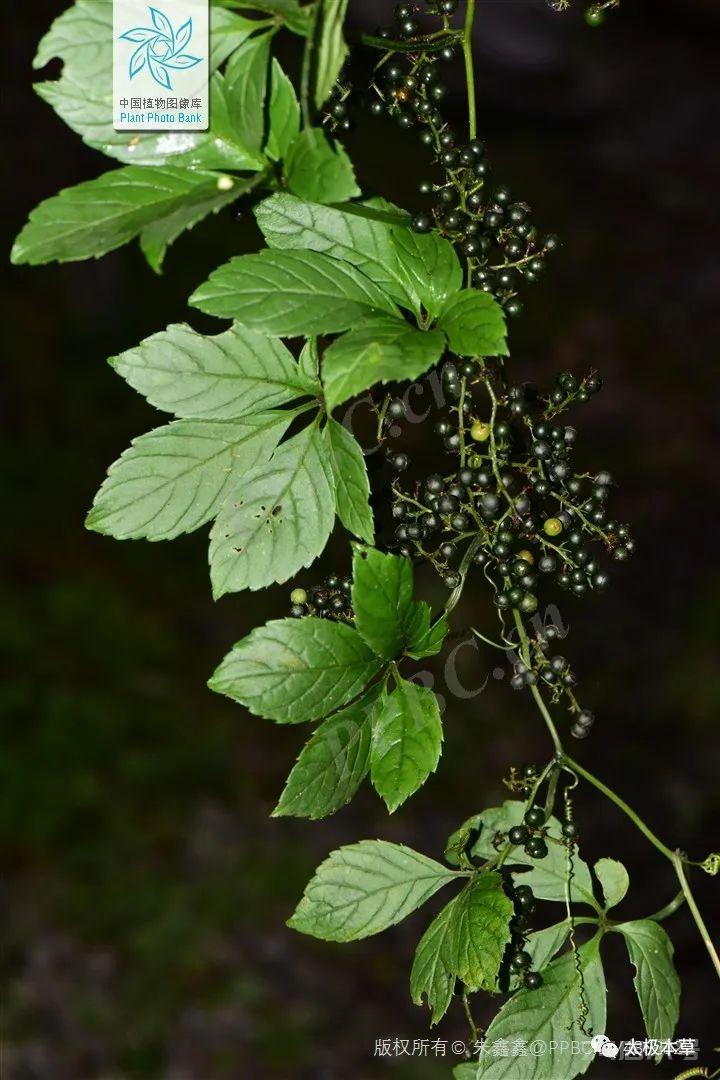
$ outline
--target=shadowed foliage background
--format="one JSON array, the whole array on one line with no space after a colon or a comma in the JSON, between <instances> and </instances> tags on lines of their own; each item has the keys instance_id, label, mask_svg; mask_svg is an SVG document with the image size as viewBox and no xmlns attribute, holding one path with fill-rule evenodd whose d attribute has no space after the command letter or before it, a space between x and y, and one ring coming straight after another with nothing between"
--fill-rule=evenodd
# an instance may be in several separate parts
<instances>
[{"instance_id":1,"label":"shadowed foliage background","mask_svg":"<svg viewBox=\"0 0 720 1080\"><path fill-rule=\"evenodd\" d=\"M0 769L0 832L3 870L3 1077L13 1080L304 1078L448 1077L450 1061L373 1059L374 1040L380 1036L426 1037L426 1015L409 1003L407 981L413 950L429 916L421 913L382 937L349 946L326 945L293 934L283 926L311 872L330 849L366 836L399 840L438 857L447 834L466 816L503 798L501 778L510 764L544 759L548 742L528 702L494 678L477 698L447 701L445 755L438 775L391 820L367 789L341 814L320 824L268 818L305 732L271 726L205 690L205 680L227 648L257 623L286 613L288 587L211 602L203 534L165 544L119 543L83 531L83 516L108 466L133 437L158 423L157 414L106 367L105 359L187 313L184 299L213 266L260 243L250 214L230 211L182 239L169 253L166 278L154 279L134 244L96 263L9 271L0 297L4 338L2 432L5 485L0 632L8 669L0 695L4 723ZM582 433L578 458L621 479L615 514L635 524L639 552L605 597L581 603L563 597L562 614L571 631L563 649L580 673L582 699L600 718L578 755L644 813L663 838L703 856L718 843L718 700L717 415L719 100L715 53L720 17L711 0L626 0L600 31L585 28L580 10L559 17L541 0L479 0L477 31L480 119L496 178L534 206L534 220L564 242L542 282L525 292L526 314L512 326L512 366L519 379L544 379L560 368L601 370L607 388L573 419ZM65 4L60 0L14 5L5 58L5 250L33 205L59 189L97 174L110 164L87 149L32 92L31 57L39 37ZM585 789L576 801L586 858L613 855L627 861L633 885L623 910L629 918L650 913L675 894L673 872L612 808ZM364 188L417 208L426 151L392 124L362 117L348 142ZM717 984L686 912L669 922L684 983L679 1035L701 1038L705 1063L717 1065ZM640 1037L642 1029L623 946L608 940L611 1038ZM430 423L405 428L415 464L432 472L437 456ZM492 623L481 581L458 614L458 625ZM697 895L718 937L718 882L699 877ZM387 18L391 3L350 4L365 29ZM681 1067L622 1064L623 1078L674 1077ZM321 567L346 571L347 538L339 534ZM464 672L467 685L481 685L497 659L481 655L479 669ZM439 1033L449 1040L466 1035L457 1005Z\"/></svg>"}]
</instances>

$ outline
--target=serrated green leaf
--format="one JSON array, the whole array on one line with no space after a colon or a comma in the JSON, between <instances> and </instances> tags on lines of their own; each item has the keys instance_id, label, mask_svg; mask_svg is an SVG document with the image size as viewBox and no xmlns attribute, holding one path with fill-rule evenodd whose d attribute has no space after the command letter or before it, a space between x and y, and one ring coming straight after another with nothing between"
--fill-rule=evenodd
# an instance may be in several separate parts
<instances>
[{"instance_id":1,"label":"serrated green leaf","mask_svg":"<svg viewBox=\"0 0 720 1080\"><path fill-rule=\"evenodd\" d=\"M289 776L273 816L305 817L316 820L334 813L350 801L368 772L369 768L373 710L381 688L374 687L360 699L324 721L306 744Z\"/></svg>"},{"instance_id":2,"label":"serrated green leaf","mask_svg":"<svg viewBox=\"0 0 720 1080\"><path fill-rule=\"evenodd\" d=\"M371 779L374 787L392 813L424 784L430 774L435 771L441 754L443 737L442 724L437 699L433 691L418 684L397 678L395 688L379 707L374 723L371 756Z\"/></svg>"},{"instance_id":3,"label":"serrated green leaf","mask_svg":"<svg viewBox=\"0 0 720 1080\"><path fill-rule=\"evenodd\" d=\"M235 318L242 324L274 336L311 336L340 332L379 312L398 314L393 301L367 277L350 265L316 252L265 250L258 253L235 258L213 273L191 298L190 303L207 313L226 318Z\"/></svg>"},{"instance_id":4,"label":"serrated green leaf","mask_svg":"<svg viewBox=\"0 0 720 1080\"><path fill-rule=\"evenodd\" d=\"M353 209L332 207L304 201L289 193L278 193L262 201L255 209L256 219L269 247L287 250L313 250L350 263L360 270L401 305L419 310L419 299L408 294L388 225L384 222L358 215L357 210L362 208L353 203Z\"/></svg>"},{"instance_id":5,"label":"serrated green leaf","mask_svg":"<svg viewBox=\"0 0 720 1080\"><path fill-rule=\"evenodd\" d=\"M223 8L211 5L210 12L210 71L214 73L257 29L257 20L246 18Z\"/></svg>"},{"instance_id":6,"label":"serrated green leaf","mask_svg":"<svg viewBox=\"0 0 720 1080\"><path fill-rule=\"evenodd\" d=\"M171 213L155 220L140 233L140 247L150 267L157 273L161 273L167 249L182 233L189 230L211 214L217 214L221 209L235 201L254 186L254 179L244 180L239 178L223 177L218 180L215 191L211 193L204 199L192 200L182 205Z\"/></svg>"},{"instance_id":7,"label":"serrated green leaf","mask_svg":"<svg viewBox=\"0 0 720 1080\"><path fill-rule=\"evenodd\" d=\"M225 192L218 186L232 181L215 173L167 166L151 169L128 165L66 190L36 206L14 245L11 258L14 263L38 264L53 261L62 262L100 256L121 246L138 235L155 221L182 212L195 212L199 206L204 217L209 203Z\"/></svg>"},{"instance_id":8,"label":"serrated green leaf","mask_svg":"<svg viewBox=\"0 0 720 1080\"><path fill-rule=\"evenodd\" d=\"M485 1051L478 1064L462 1066L463 1071L455 1070L455 1076L467 1080L573 1080L588 1069L595 1056L590 1046L590 1035L604 1034L606 1021L606 986L599 950L599 938L597 937L579 948L580 973L576 970L574 952L568 952L545 968L543 986L535 990L521 989L503 1006L485 1033ZM544 1044L546 1053L495 1056L493 1046L508 1046L519 1039L527 1045ZM589 1012L583 1030L581 991L586 1001Z\"/></svg>"},{"instance_id":9,"label":"serrated green leaf","mask_svg":"<svg viewBox=\"0 0 720 1080\"><path fill-rule=\"evenodd\" d=\"M613 930L620 932L625 939L630 959L635 966L634 984L642 1012L648 1038L661 1040L673 1038L679 1015L680 984L673 960L674 949L670 938L661 926L651 919L641 919L614 926Z\"/></svg>"},{"instance_id":10,"label":"serrated green leaf","mask_svg":"<svg viewBox=\"0 0 720 1080\"><path fill-rule=\"evenodd\" d=\"M244 705L255 715L281 723L299 723L323 718L349 702L361 692L379 671L382 665L353 628L346 624L317 617L307 617L300 619L289 618L269 622L238 642L224 659L209 682L210 688Z\"/></svg>"},{"instance_id":11,"label":"serrated green leaf","mask_svg":"<svg viewBox=\"0 0 720 1080\"><path fill-rule=\"evenodd\" d=\"M298 366L303 378L307 385L311 387L314 394L320 395L322 390L319 373L319 356L316 338L309 338L303 347L298 362Z\"/></svg>"},{"instance_id":12,"label":"serrated green leaf","mask_svg":"<svg viewBox=\"0 0 720 1080\"><path fill-rule=\"evenodd\" d=\"M327 99L341 70L348 52L343 33L343 26L347 11L348 0L316 0L320 4L315 91L315 104L320 109Z\"/></svg>"},{"instance_id":13,"label":"serrated green leaf","mask_svg":"<svg viewBox=\"0 0 720 1080\"><path fill-rule=\"evenodd\" d=\"M79 0L56 20L40 43L33 67L40 69L57 57L64 61L60 79L44 81L35 85L37 92L88 145L126 164L161 166L171 164L192 168L217 169L260 169L263 160L238 144L228 111L223 78L217 72L211 78L211 128L205 132L115 132L112 121L113 18L112 0ZM237 15L211 8L211 60L218 65L228 54L225 50L230 43L238 41L238 24L234 22L235 38L231 32L228 41L224 32Z\"/></svg>"},{"instance_id":14,"label":"serrated green leaf","mask_svg":"<svg viewBox=\"0 0 720 1080\"><path fill-rule=\"evenodd\" d=\"M326 350L323 359L323 381L328 408L333 408L378 383L413 380L438 362L445 349L445 339L441 330L420 331L403 320L376 314L339 338Z\"/></svg>"},{"instance_id":15,"label":"serrated green leaf","mask_svg":"<svg viewBox=\"0 0 720 1080\"><path fill-rule=\"evenodd\" d=\"M360 634L377 654L388 660L395 659L402 651L405 643L407 621L413 605L413 569L411 560L402 556L383 553L373 548L365 548L358 545L354 551L352 598L356 626Z\"/></svg>"},{"instance_id":16,"label":"serrated green leaf","mask_svg":"<svg viewBox=\"0 0 720 1080\"><path fill-rule=\"evenodd\" d=\"M453 922L454 911L458 902L457 896L445 906L431 923L417 946L410 977L410 991L413 1002L417 1005L422 1005L424 995L432 1014L432 1025L436 1025L446 1013L452 999L456 978L448 959L450 938Z\"/></svg>"},{"instance_id":17,"label":"serrated green leaf","mask_svg":"<svg viewBox=\"0 0 720 1080\"><path fill-rule=\"evenodd\" d=\"M502 309L495 299L486 292L469 289L465 289L449 297L442 309L438 322L439 327L445 332L451 351L461 355L482 357L508 355L505 320Z\"/></svg>"},{"instance_id":18,"label":"serrated green leaf","mask_svg":"<svg viewBox=\"0 0 720 1080\"><path fill-rule=\"evenodd\" d=\"M265 102L269 79L270 46L271 34L265 33L245 41L234 53L228 63L225 74L225 91L229 110L240 144L260 156L265 137Z\"/></svg>"},{"instance_id":19,"label":"serrated green leaf","mask_svg":"<svg viewBox=\"0 0 720 1080\"><path fill-rule=\"evenodd\" d=\"M265 152L268 157L275 161L283 159L300 128L300 106L292 82L283 70L277 59L272 58L270 95L268 111L268 122L269 128Z\"/></svg>"},{"instance_id":20,"label":"serrated green leaf","mask_svg":"<svg viewBox=\"0 0 720 1080\"><path fill-rule=\"evenodd\" d=\"M268 409L316 392L315 387L282 343L236 324L229 330L214 336L202 335L185 324L176 324L144 340L140 345L121 354L110 361L117 372L155 407L184 418L205 419L235 419Z\"/></svg>"},{"instance_id":21,"label":"serrated green leaf","mask_svg":"<svg viewBox=\"0 0 720 1080\"><path fill-rule=\"evenodd\" d=\"M418 660L438 654L441 650L449 629L449 621L447 615L443 614L423 633L411 636L405 650L408 656Z\"/></svg>"},{"instance_id":22,"label":"serrated green leaf","mask_svg":"<svg viewBox=\"0 0 720 1080\"><path fill-rule=\"evenodd\" d=\"M620 903L627 893L630 884L627 870L621 862L608 858L603 858L596 862L593 869L602 887L606 909L610 909Z\"/></svg>"},{"instance_id":23,"label":"serrated green leaf","mask_svg":"<svg viewBox=\"0 0 720 1080\"><path fill-rule=\"evenodd\" d=\"M300 198L318 203L342 202L360 194L356 181L352 163L342 145L336 141L330 142L322 130L315 128L305 128L292 142L287 151L284 164L287 183L290 191Z\"/></svg>"},{"instance_id":24,"label":"serrated green leaf","mask_svg":"<svg viewBox=\"0 0 720 1080\"><path fill-rule=\"evenodd\" d=\"M334 481L325 457L324 440L315 422L282 445L270 461L247 472L234 494L226 502L211 531L209 559L213 594L217 598L227 593L248 589L255 590L286 581L300 569L310 565L324 549L333 527L335 515Z\"/></svg>"},{"instance_id":25,"label":"serrated green leaf","mask_svg":"<svg viewBox=\"0 0 720 1080\"><path fill-rule=\"evenodd\" d=\"M496 987L497 977L505 948L511 937L509 922L513 915L513 904L505 893L501 874L494 871L480 871L465 887L458 897L453 916L448 948L448 957L452 971L471 990L485 989L493 991Z\"/></svg>"},{"instance_id":26,"label":"serrated green leaf","mask_svg":"<svg viewBox=\"0 0 720 1080\"><path fill-rule=\"evenodd\" d=\"M396 227L391 230L392 240L397 256L400 269L410 294L418 297L422 305L432 317L439 316L445 302L462 288L463 280L462 268L452 243L435 233L421 235L408 228Z\"/></svg>"},{"instance_id":27,"label":"serrated green leaf","mask_svg":"<svg viewBox=\"0 0 720 1080\"><path fill-rule=\"evenodd\" d=\"M359 538L369 544L374 543L374 525L372 512L369 505L370 485L362 450L354 436L341 424L330 417L325 432L326 438L335 478L337 505L337 513L345 528Z\"/></svg>"},{"instance_id":28,"label":"serrated green leaf","mask_svg":"<svg viewBox=\"0 0 720 1080\"><path fill-rule=\"evenodd\" d=\"M287 925L296 930L325 940L342 941L358 940L380 932L399 922L425 902L444 885L454 879L455 873L433 860L404 846L377 840L366 840L334 851L319 867L306 888L304 896Z\"/></svg>"},{"instance_id":29,"label":"serrated green leaf","mask_svg":"<svg viewBox=\"0 0 720 1080\"><path fill-rule=\"evenodd\" d=\"M248 471L268 460L293 418L293 413L270 412L232 421L178 420L138 437L111 467L86 519L87 528L122 539L143 538L155 541L169 539L194 530L214 518Z\"/></svg>"},{"instance_id":30,"label":"serrated green leaf","mask_svg":"<svg viewBox=\"0 0 720 1080\"><path fill-rule=\"evenodd\" d=\"M550 839L548 843L548 855L542 859L534 859L525 853L523 847L513 847L505 862L507 866L517 865L531 868L528 872L516 875L516 883L528 884L539 899L565 902L568 872L566 848L561 841L561 826L556 818L552 817L546 822ZM508 800L500 807L487 810L480 815L483 827L481 834L470 853L475 857L493 858L497 853L492 841L496 832L507 833L510 828L522 823L526 804L516 800ZM574 850L572 867L573 871L570 896L575 902L588 904L597 910L598 906L593 893L589 867Z\"/></svg>"}]
</instances>

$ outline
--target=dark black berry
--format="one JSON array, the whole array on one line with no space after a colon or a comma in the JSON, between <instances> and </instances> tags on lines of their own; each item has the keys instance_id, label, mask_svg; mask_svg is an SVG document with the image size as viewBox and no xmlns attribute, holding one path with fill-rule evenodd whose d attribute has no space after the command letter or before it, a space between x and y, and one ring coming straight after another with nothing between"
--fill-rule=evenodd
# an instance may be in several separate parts
<instances>
[{"instance_id":1,"label":"dark black berry","mask_svg":"<svg viewBox=\"0 0 720 1080\"><path fill-rule=\"evenodd\" d=\"M508 839L510 843L517 846L525 844L529 837L528 829L521 825L510 828L508 835Z\"/></svg>"},{"instance_id":2,"label":"dark black berry","mask_svg":"<svg viewBox=\"0 0 720 1080\"><path fill-rule=\"evenodd\" d=\"M532 858L537 859L541 859L546 857L548 853L548 848L545 840L541 837L531 837L525 846L526 853Z\"/></svg>"},{"instance_id":3,"label":"dark black berry","mask_svg":"<svg viewBox=\"0 0 720 1080\"><path fill-rule=\"evenodd\" d=\"M534 828L542 826L545 822L545 812L540 806L533 806L527 810L524 816L525 823Z\"/></svg>"},{"instance_id":4,"label":"dark black berry","mask_svg":"<svg viewBox=\"0 0 720 1080\"><path fill-rule=\"evenodd\" d=\"M528 968L532 962L532 957L527 951L521 950L512 955L510 962L511 969L516 972L524 971Z\"/></svg>"}]
</instances>

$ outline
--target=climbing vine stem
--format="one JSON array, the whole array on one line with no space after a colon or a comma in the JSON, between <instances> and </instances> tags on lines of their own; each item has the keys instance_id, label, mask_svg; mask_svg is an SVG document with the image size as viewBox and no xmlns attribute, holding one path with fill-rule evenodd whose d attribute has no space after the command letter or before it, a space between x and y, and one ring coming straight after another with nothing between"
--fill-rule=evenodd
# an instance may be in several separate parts
<instances>
[{"instance_id":1,"label":"climbing vine stem","mask_svg":"<svg viewBox=\"0 0 720 1080\"><path fill-rule=\"evenodd\" d=\"M467 90L469 139L474 140L477 135L476 95L474 64L472 49L472 41L476 4L476 0L467 0L463 37L463 52L464 56Z\"/></svg>"},{"instance_id":2,"label":"climbing vine stem","mask_svg":"<svg viewBox=\"0 0 720 1080\"><path fill-rule=\"evenodd\" d=\"M717 973L720 979L720 958L696 903L685 873L683 864L684 860L682 853L677 851L670 857L690 911Z\"/></svg>"}]
</instances>

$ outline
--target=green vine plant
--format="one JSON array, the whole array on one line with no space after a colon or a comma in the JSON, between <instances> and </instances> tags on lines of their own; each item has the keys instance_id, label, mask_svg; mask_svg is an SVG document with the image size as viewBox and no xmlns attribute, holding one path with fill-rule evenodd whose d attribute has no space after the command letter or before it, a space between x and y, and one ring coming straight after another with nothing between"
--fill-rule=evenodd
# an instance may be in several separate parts
<instances>
[{"instance_id":1,"label":"green vine plant","mask_svg":"<svg viewBox=\"0 0 720 1080\"><path fill-rule=\"evenodd\" d=\"M110 361L116 372L172 420L135 440L109 470L87 519L88 528L121 539L166 540L210 524L209 565L214 597L289 581L321 556L338 519L350 537L347 578L329 577L314 588L292 587L290 615L257 628L232 648L210 680L210 688L279 724L317 724L287 780L274 814L319 819L340 810L367 777L392 814L438 768L443 725L435 692L408 677L408 663L441 653L458 600L472 580L491 591L498 630L473 628L474 641L505 649L513 665L512 688L532 697L550 738L544 765L508 768L509 800L468 817L436 858L381 839L367 839L332 852L316 871L288 924L302 933L338 943L365 938L398 923L443 888L453 894L419 940L410 977L411 996L438 1024L457 994L470 1022L469 1059L454 1068L457 1079L569 1080L589 1069L606 1029L603 938L616 933L626 944L648 1040L661 1048L675 1034L681 990L664 921L685 904L720 977L720 961L690 887L691 870L717 874L720 855L697 861L658 838L635 810L567 750L562 731L585 740L595 717L579 703L571 665L558 651L559 627L539 617L538 593L590 594L608 586L604 560L626 561L635 545L629 528L609 516L612 476L573 465L578 432L560 418L602 389L598 374L563 372L546 389L516 381L509 355L507 321L521 314L520 290L540 277L559 241L531 224L529 206L491 182L485 144L478 136L472 41L477 0L399 4L388 27L365 33L346 30L348 0L211 0L211 130L175 138L164 133L117 133L112 129L112 0L76 0L42 39L34 66L63 61L59 79L38 82L37 91L84 141L119 164L98 178L61 192L33 210L12 251L15 264L97 258L137 237L151 269L160 272L167 248L186 230L243 199L251 201L266 247L234 258L197 286L189 305L224 322L216 336L173 324ZM631 922L614 916L629 887L628 872L616 859L583 860L574 808L588 786L605 795L673 867L680 889L662 910ZM420 184L429 209L415 216L358 188L352 163L340 141L360 96L365 117L388 114L426 146L429 177ZM437 404L438 473L413 478L407 453L388 448L388 437L407 417L410 392L431 385ZM363 450L344 418L350 403L363 396L375 416L376 444L389 475L372 494ZM458 63L467 82L467 132L452 131L444 116L445 72ZM415 595L414 565L435 570L449 593L441 611ZM301 53L297 89L271 51L280 33L293 36ZM470 998L483 991L503 998L498 1013L483 1033L473 1024ZM491 1048L507 1040L546 1041L543 1055L497 1056ZM367 86L354 89L345 75L349 38ZM556 921L537 927L536 901L557 905ZM616 3L599 3L585 14L595 26Z\"/></svg>"}]
</instances>

